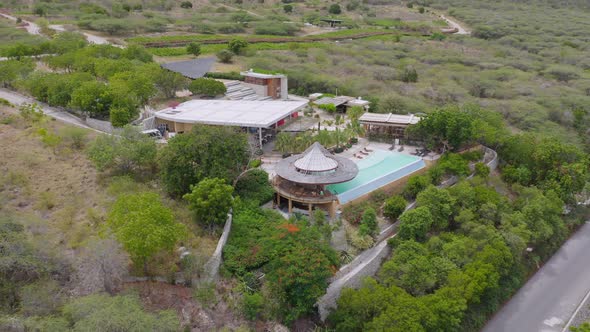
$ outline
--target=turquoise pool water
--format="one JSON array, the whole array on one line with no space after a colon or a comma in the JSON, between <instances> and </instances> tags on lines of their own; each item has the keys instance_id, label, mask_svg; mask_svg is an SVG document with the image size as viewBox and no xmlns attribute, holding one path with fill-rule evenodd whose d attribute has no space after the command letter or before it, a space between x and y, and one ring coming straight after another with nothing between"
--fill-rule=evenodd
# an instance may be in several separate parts
<instances>
[{"instance_id":1,"label":"turquoise pool water","mask_svg":"<svg viewBox=\"0 0 590 332\"><path fill-rule=\"evenodd\" d=\"M340 203L342 204L373 191L415 171L425 167L424 161L419 157L393 152L382 150L375 150L368 156L357 163L359 170L358 175L352 180L344 183L328 185L327 189L334 194L338 196Z\"/></svg>"}]
</instances>

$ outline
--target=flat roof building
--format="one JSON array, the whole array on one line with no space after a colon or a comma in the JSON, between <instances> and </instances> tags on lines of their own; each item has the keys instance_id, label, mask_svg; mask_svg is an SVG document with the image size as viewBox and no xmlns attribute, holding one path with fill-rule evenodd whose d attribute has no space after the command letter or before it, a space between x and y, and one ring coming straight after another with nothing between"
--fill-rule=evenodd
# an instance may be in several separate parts
<instances>
[{"instance_id":1,"label":"flat roof building","mask_svg":"<svg viewBox=\"0 0 590 332\"><path fill-rule=\"evenodd\" d=\"M216 99L214 100L192 100L182 103L177 106L164 109L155 113L155 126L160 129L163 125L168 132L180 133L191 130L193 125L198 124L232 126L259 129L260 137L263 128L277 128L285 124L287 120L298 117L298 111L306 107L308 101L287 101L267 100L263 101L227 100Z\"/></svg>"}]
</instances>

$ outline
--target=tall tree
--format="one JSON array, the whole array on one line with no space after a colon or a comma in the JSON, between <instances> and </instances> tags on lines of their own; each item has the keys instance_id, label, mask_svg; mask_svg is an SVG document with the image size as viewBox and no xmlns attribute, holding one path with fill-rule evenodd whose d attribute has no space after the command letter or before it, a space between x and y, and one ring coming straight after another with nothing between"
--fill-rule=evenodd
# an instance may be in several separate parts
<instances>
[{"instance_id":1,"label":"tall tree","mask_svg":"<svg viewBox=\"0 0 590 332\"><path fill-rule=\"evenodd\" d=\"M205 178L196 185L191 187L191 192L184 195L184 199L188 201L189 207L195 215L195 219L211 228L216 225L222 225L225 221L232 204L232 199L233 187L227 184L224 179L214 178Z\"/></svg>"},{"instance_id":2,"label":"tall tree","mask_svg":"<svg viewBox=\"0 0 590 332\"><path fill-rule=\"evenodd\" d=\"M142 264L145 272L149 258L159 252L172 250L177 242L185 235L186 230L184 226L175 221L171 210L163 205L158 194L146 192L137 194L122 195L117 200L110 211L107 222L117 238L121 242L135 264Z\"/></svg>"},{"instance_id":3,"label":"tall tree","mask_svg":"<svg viewBox=\"0 0 590 332\"><path fill-rule=\"evenodd\" d=\"M246 135L238 130L228 127L199 125L193 127L190 133L174 136L161 151L160 159L161 177L167 191L174 196L180 196L190 191L190 186L196 184L205 178L220 178L230 183L244 170L247 165L249 157L249 148Z\"/></svg>"}]
</instances>

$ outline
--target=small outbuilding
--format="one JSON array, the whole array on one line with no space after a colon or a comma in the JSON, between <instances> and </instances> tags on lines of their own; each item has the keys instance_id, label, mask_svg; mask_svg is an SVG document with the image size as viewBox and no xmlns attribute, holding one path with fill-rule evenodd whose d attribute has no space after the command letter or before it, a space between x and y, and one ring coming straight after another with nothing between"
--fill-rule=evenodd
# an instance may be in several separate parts
<instances>
[{"instance_id":1,"label":"small outbuilding","mask_svg":"<svg viewBox=\"0 0 590 332\"><path fill-rule=\"evenodd\" d=\"M380 135L392 138L404 138L407 127L414 124L417 124L421 118L413 114L402 115L390 113L388 114L372 113L366 112L359 118L359 122L364 126L367 135Z\"/></svg>"}]
</instances>

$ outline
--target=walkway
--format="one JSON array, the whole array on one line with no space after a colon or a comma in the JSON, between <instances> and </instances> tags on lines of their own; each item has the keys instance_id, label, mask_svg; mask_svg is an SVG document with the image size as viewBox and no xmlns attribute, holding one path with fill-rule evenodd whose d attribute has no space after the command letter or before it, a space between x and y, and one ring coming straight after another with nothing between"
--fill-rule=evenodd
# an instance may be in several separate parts
<instances>
[{"instance_id":1,"label":"walkway","mask_svg":"<svg viewBox=\"0 0 590 332\"><path fill-rule=\"evenodd\" d=\"M482 331L487 332L557 332L567 330L566 325L570 318L577 310L583 300L590 291L590 266L588 258L590 251L590 221L587 221L560 249L516 294L488 323Z\"/></svg>"},{"instance_id":2,"label":"walkway","mask_svg":"<svg viewBox=\"0 0 590 332\"><path fill-rule=\"evenodd\" d=\"M43 113L56 119L57 120L80 127L88 129L94 130L86 125L84 122L77 117L71 114L53 107L43 104L31 98L25 96L16 92L5 89L0 89L0 98L2 98L17 106L19 106L26 103L30 104L37 103L42 109Z\"/></svg>"}]
</instances>

